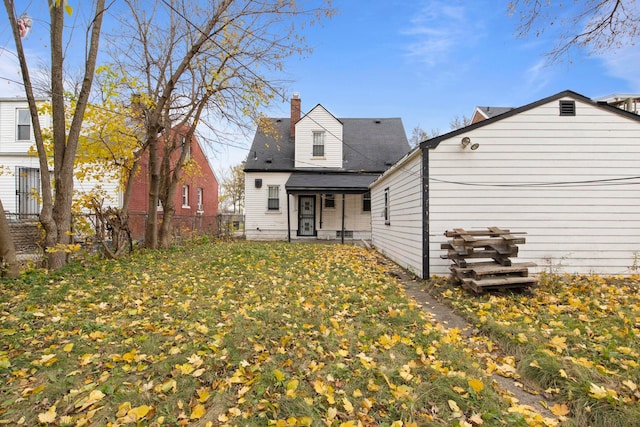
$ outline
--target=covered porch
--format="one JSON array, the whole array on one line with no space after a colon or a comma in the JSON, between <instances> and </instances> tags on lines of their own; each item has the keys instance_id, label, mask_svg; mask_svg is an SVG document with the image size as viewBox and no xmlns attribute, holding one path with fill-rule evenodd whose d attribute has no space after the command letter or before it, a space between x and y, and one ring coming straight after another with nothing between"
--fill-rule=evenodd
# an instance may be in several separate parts
<instances>
[{"instance_id":1,"label":"covered porch","mask_svg":"<svg viewBox=\"0 0 640 427\"><path fill-rule=\"evenodd\" d=\"M292 232L297 239L312 238L324 240L340 240L343 244L346 239L370 240L371 232L371 202L369 190L369 185L377 178L378 174L300 172L291 175L285 185L287 205L288 242L292 241Z\"/></svg>"}]
</instances>

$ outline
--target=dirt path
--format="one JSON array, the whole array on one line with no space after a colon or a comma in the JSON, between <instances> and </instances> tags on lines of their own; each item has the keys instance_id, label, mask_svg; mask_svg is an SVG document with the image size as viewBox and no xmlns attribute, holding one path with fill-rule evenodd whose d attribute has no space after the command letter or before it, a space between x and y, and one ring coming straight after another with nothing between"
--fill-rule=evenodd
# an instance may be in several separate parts
<instances>
[{"instance_id":1,"label":"dirt path","mask_svg":"<svg viewBox=\"0 0 640 427\"><path fill-rule=\"evenodd\" d=\"M413 278L401 268L395 265L390 268L389 274L398 278L403 285L407 294L415 300L424 310L430 314L435 321L447 329L459 328L467 340L470 349L474 347L471 341L481 333L477 330L462 317L455 313L451 308L437 300L428 293L423 283ZM522 382L512 376L515 372L511 371L498 370L490 376L497 388L510 401L522 405L546 418L557 418L546 408L552 405L547 402L542 392L529 385L525 386ZM503 360L509 357L494 344L491 355L494 360ZM498 372L506 374L501 376Z\"/></svg>"}]
</instances>

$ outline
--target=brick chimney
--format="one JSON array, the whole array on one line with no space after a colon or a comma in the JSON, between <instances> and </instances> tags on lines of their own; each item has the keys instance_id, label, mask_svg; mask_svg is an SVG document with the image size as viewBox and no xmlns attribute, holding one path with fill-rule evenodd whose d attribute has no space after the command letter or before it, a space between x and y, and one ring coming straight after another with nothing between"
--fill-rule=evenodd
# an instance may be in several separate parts
<instances>
[{"instance_id":1,"label":"brick chimney","mask_svg":"<svg viewBox=\"0 0 640 427\"><path fill-rule=\"evenodd\" d=\"M294 93L291 102L291 109L290 132L290 137L295 139L295 123L300 120L301 114L301 100L298 93Z\"/></svg>"}]
</instances>

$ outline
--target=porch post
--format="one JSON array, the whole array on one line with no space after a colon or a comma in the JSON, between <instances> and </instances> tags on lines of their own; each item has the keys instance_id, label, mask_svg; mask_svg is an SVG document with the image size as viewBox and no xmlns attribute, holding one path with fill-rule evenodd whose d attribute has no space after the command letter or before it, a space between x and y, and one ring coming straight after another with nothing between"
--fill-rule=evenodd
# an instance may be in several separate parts
<instances>
[{"instance_id":1,"label":"porch post","mask_svg":"<svg viewBox=\"0 0 640 427\"><path fill-rule=\"evenodd\" d=\"M344 244L345 224L345 193L342 193L342 226L341 239L341 243Z\"/></svg>"},{"instance_id":2,"label":"porch post","mask_svg":"<svg viewBox=\"0 0 640 427\"><path fill-rule=\"evenodd\" d=\"M290 211L290 197L289 192L286 193L287 201L287 215L288 235L288 242L291 242L291 230Z\"/></svg>"}]
</instances>

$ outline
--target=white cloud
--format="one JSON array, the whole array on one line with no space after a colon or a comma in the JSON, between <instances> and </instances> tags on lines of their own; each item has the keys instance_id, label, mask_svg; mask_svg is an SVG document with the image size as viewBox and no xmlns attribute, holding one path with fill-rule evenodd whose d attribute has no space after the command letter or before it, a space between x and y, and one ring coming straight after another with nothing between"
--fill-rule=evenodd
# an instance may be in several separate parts
<instances>
[{"instance_id":1,"label":"white cloud","mask_svg":"<svg viewBox=\"0 0 640 427\"><path fill-rule=\"evenodd\" d=\"M543 57L531 66L525 70L524 80L526 84L527 89L533 92L539 92L547 86L548 86L553 79L555 73L553 68L549 64L546 58Z\"/></svg>"},{"instance_id":2,"label":"white cloud","mask_svg":"<svg viewBox=\"0 0 640 427\"><path fill-rule=\"evenodd\" d=\"M599 53L595 57L601 60L608 74L612 76L626 81L629 86L631 91L640 92L640 83L638 76L640 73L640 49L636 46L631 45L617 49L613 49Z\"/></svg>"},{"instance_id":3,"label":"white cloud","mask_svg":"<svg viewBox=\"0 0 640 427\"><path fill-rule=\"evenodd\" d=\"M9 97L24 96L24 88L16 54L12 51L5 49L0 49L0 92L2 93L2 97Z\"/></svg>"},{"instance_id":4,"label":"white cloud","mask_svg":"<svg viewBox=\"0 0 640 427\"><path fill-rule=\"evenodd\" d=\"M409 26L401 33L414 39L407 47L408 55L413 58L431 67L448 62L454 55L457 49L470 46L476 36L472 32L470 23L468 22L466 9L462 6L453 6L444 2L434 1L422 9L411 21Z\"/></svg>"},{"instance_id":5,"label":"white cloud","mask_svg":"<svg viewBox=\"0 0 640 427\"><path fill-rule=\"evenodd\" d=\"M26 97L23 82L17 55L14 50L4 48L0 48L0 92L4 98L19 97ZM36 74L38 69L41 65L42 59L42 55L25 48L25 55L27 59L27 63L30 67L30 73L32 80Z\"/></svg>"}]
</instances>

